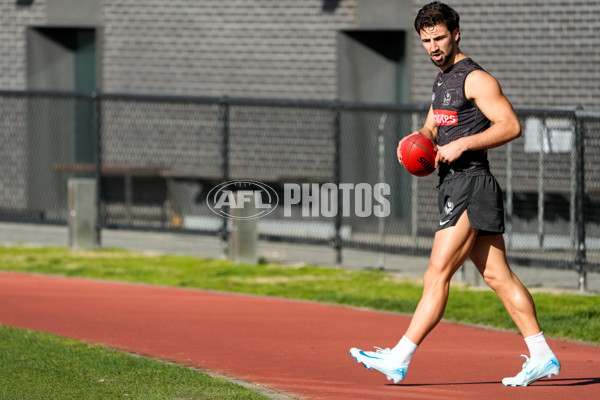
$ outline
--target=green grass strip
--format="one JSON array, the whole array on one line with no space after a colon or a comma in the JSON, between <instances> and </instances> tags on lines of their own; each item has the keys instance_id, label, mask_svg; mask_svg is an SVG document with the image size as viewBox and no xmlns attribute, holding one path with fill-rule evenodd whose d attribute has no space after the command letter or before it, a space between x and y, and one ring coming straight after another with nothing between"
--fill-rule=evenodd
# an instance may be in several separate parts
<instances>
[{"instance_id":1,"label":"green grass strip","mask_svg":"<svg viewBox=\"0 0 600 400\"><path fill-rule=\"evenodd\" d=\"M422 286L390 274L377 271L353 271L342 269L305 266L297 268L275 264L264 264L256 266L235 265L225 260L209 260L186 256L154 255L118 250L75 251L65 248L45 248L5 247L0 249L0 268L6 270L114 280L224 291L311 300L405 313L413 313L421 296ZM534 293L534 297L541 326L547 336L600 343L600 295ZM444 319L512 330L516 328L497 296L489 290L474 290L468 287L453 286Z\"/></svg>"},{"instance_id":2,"label":"green grass strip","mask_svg":"<svg viewBox=\"0 0 600 400\"><path fill-rule=\"evenodd\" d=\"M0 326L0 399L73 400L87 399L91 400L122 399L166 400L171 399L229 399L252 400L267 399L267 397L229 382L213 378L198 372L181 366L138 357L105 348L99 345L90 346L77 341L42 333Z\"/></svg>"}]
</instances>

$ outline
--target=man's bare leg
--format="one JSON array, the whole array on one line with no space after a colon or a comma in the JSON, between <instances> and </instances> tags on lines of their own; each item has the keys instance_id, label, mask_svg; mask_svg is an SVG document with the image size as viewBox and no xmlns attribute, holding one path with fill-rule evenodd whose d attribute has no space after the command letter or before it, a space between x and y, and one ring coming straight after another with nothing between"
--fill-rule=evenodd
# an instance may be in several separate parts
<instances>
[{"instance_id":1,"label":"man's bare leg","mask_svg":"<svg viewBox=\"0 0 600 400\"><path fill-rule=\"evenodd\" d=\"M435 236L429 266L424 276L424 288L423 293L405 336L418 346L426 336L440 321L444 313L449 293L450 279L470 254L477 237L478 231L470 226L466 210L454 226L438 231Z\"/></svg>"},{"instance_id":2,"label":"man's bare leg","mask_svg":"<svg viewBox=\"0 0 600 400\"><path fill-rule=\"evenodd\" d=\"M469 256L490 288L495 291L503 303L509 314L524 337L535 335L541 331L537 319L534 302L530 294L510 268L506 260L504 240L501 234L478 237Z\"/></svg>"},{"instance_id":3,"label":"man's bare leg","mask_svg":"<svg viewBox=\"0 0 600 400\"><path fill-rule=\"evenodd\" d=\"M361 350L357 348L351 348L350 353L357 361L364 364L367 368L377 370L395 383L402 381L406 375L410 360L418 345L441 319L447 302L451 277L468 256L477 236L477 230L471 228L466 211L464 212L455 225L437 232L435 236L429 267L425 274L423 294L410 324L409 328L396 347L392 349L381 349L375 352Z\"/></svg>"},{"instance_id":4,"label":"man's bare leg","mask_svg":"<svg viewBox=\"0 0 600 400\"><path fill-rule=\"evenodd\" d=\"M504 242L502 235L478 236L472 249L470 257L488 285L497 293L511 317L524 337L530 352L530 356L519 373L513 377L504 378L502 382L505 386L525 386L539 379L559 374L561 366L559 361L548 345L539 326L533 300L529 292L511 270L506 260L506 254Z\"/></svg>"}]
</instances>

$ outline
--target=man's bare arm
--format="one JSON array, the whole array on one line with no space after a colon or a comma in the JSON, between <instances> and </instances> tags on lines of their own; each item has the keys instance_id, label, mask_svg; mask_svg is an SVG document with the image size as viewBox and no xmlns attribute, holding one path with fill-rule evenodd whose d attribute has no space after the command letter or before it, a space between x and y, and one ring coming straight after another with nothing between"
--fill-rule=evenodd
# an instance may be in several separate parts
<instances>
[{"instance_id":1,"label":"man's bare arm","mask_svg":"<svg viewBox=\"0 0 600 400\"><path fill-rule=\"evenodd\" d=\"M519 121L509 101L503 94L499 84L491 75L483 71L473 71L467 78L465 82L465 94L483 113L494 125L484 131L473 135L460 138L444 146L438 147L438 159L436 163L440 161L450 163L458 159L463 152L471 150L483 150L500 146L520 136L521 128Z\"/></svg>"}]
</instances>

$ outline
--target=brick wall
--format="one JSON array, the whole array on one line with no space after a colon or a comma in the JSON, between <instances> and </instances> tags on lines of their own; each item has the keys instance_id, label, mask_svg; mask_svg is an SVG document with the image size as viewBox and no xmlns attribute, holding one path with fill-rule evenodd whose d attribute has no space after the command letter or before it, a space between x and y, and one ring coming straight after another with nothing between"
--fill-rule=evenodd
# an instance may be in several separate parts
<instances>
[{"instance_id":1,"label":"brick wall","mask_svg":"<svg viewBox=\"0 0 600 400\"><path fill-rule=\"evenodd\" d=\"M321 0L103 0L101 22L102 32L102 86L104 91L182 94L331 99L337 97L337 31L359 28L358 0L325 1ZM600 36L595 34L600 28L600 2L577 0L522 1L468 0L446 0L462 14L462 50L478 62L499 80L505 92L516 107L573 107L579 104L588 109L600 109ZM1 69L0 88L21 89L26 88L26 27L47 24L47 0L36 0L29 6L17 6L14 1L0 2ZM411 102L429 103L432 80L438 70L428 61L415 32L411 31L413 39L410 51L411 79ZM414 0L411 12L413 16L426 1ZM327 9L324 5L338 5Z\"/></svg>"},{"instance_id":2,"label":"brick wall","mask_svg":"<svg viewBox=\"0 0 600 400\"><path fill-rule=\"evenodd\" d=\"M493 0L462 1L448 0L448 4L455 8L461 16L461 50L480 64L499 80L505 93L515 107L535 107L572 108L579 104L588 109L600 109L600 37L597 33L600 28L600 2L575 0L523 1L511 1L501 2ZM416 102L430 102L432 82L437 70L429 60L413 30L414 37L412 65L413 75L412 99ZM425 1L414 1L414 15Z\"/></svg>"},{"instance_id":3,"label":"brick wall","mask_svg":"<svg viewBox=\"0 0 600 400\"><path fill-rule=\"evenodd\" d=\"M323 11L323 0L276 1L272 0L146 0L142 1L122 0L104 0L105 41L103 62L104 86L105 91L244 96L302 98L334 98L336 94L336 31L353 25L356 19L356 0L342 0L335 11Z\"/></svg>"},{"instance_id":4,"label":"brick wall","mask_svg":"<svg viewBox=\"0 0 600 400\"><path fill-rule=\"evenodd\" d=\"M45 21L46 9L46 0L39 0L35 2L35 7L21 6L16 5L14 1L0 1L0 8L0 88L5 89L24 89L26 85L26 27L32 25L41 25Z\"/></svg>"},{"instance_id":5,"label":"brick wall","mask_svg":"<svg viewBox=\"0 0 600 400\"><path fill-rule=\"evenodd\" d=\"M26 110L27 103L19 99L5 98L0 103L0 140L3 150L0 159L0 195L1 203L0 208L20 208L24 207L27 160L26 138L23 134L28 129L22 116ZM45 1L35 2L39 5L35 8L16 6L14 1L1 1L0 6L0 72L0 88L7 89L24 89L26 85L26 33L25 26L39 24L43 19L45 12Z\"/></svg>"}]
</instances>

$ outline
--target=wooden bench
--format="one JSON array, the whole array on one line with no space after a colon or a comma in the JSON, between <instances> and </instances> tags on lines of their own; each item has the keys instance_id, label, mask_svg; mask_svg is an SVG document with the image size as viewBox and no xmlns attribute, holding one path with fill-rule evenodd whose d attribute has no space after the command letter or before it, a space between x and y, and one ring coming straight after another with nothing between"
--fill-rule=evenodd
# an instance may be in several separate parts
<instances>
[{"instance_id":1,"label":"wooden bench","mask_svg":"<svg viewBox=\"0 0 600 400\"><path fill-rule=\"evenodd\" d=\"M165 216L170 216L170 197L169 182L171 178L171 172L170 168L159 166L140 167L134 166L105 164L101 166L100 174L104 177L123 177L124 185L124 196L125 216L127 223L131 223L133 220L134 191L133 186L133 179L146 177L151 178L157 177L165 179L167 188L165 196L166 200L163 206ZM95 173L96 169L94 164L90 163L56 163L52 166L56 172L83 174L89 175Z\"/></svg>"}]
</instances>

